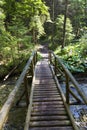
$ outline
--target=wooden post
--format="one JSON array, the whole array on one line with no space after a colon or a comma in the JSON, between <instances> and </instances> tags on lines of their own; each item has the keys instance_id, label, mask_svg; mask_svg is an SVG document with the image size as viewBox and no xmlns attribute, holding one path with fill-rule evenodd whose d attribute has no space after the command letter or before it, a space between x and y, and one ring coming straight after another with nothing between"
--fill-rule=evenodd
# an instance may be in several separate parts
<instances>
[{"instance_id":1,"label":"wooden post","mask_svg":"<svg viewBox=\"0 0 87 130\"><path fill-rule=\"evenodd\" d=\"M72 96L80 103L81 103L81 101L77 95L75 95L75 94L69 87L69 91Z\"/></svg>"},{"instance_id":2,"label":"wooden post","mask_svg":"<svg viewBox=\"0 0 87 130\"><path fill-rule=\"evenodd\" d=\"M37 61L37 53L36 51L35 58L35 64Z\"/></svg>"},{"instance_id":3,"label":"wooden post","mask_svg":"<svg viewBox=\"0 0 87 130\"><path fill-rule=\"evenodd\" d=\"M36 59L36 55L35 53L33 60L33 64L34 66L32 67L35 67Z\"/></svg>"},{"instance_id":4,"label":"wooden post","mask_svg":"<svg viewBox=\"0 0 87 130\"><path fill-rule=\"evenodd\" d=\"M56 71L57 67L56 56L55 58L55 74L56 76Z\"/></svg>"},{"instance_id":5,"label":"wooden post","mask_svg":"<svg viewBox=\"0 0 87 130\"><path fill-rule=\"evenodd\" d=\"M51 52L49 50L49 57L50 65L52 63L51 60Z\"/></svg>"},{"instance_id":6,"label":"wooden post","mask_svg":"<svg viewBox=\"0 0 87 130\"><path fill-rule=\"evenodd\" d=\"M26 101L27 107L29 104L29 100L28 87L28 82L26 74L25 76L24 81L25 91Z\"/></svg>"},{"instance_id":7,"label":"wooden post","mask_svg":"<svg viewBox=\"0 0 87 130\"><path fill-rule=\"evenodd\" d=\"M32 71L31 69L32 73L32 77L33 77L34 69L34 60L33 58L31 65L31 67Z\"/></svg>"},{"instance_id":8,"label":"wooden post","mask_svg":"<svg viewBox=\"0 0 87 130\"><path fill-rule=\"evenodd\" d=\"M66 80L66 103L69 104L69 78L67 74L65 72Z\"/></svg>"}]
</instances>

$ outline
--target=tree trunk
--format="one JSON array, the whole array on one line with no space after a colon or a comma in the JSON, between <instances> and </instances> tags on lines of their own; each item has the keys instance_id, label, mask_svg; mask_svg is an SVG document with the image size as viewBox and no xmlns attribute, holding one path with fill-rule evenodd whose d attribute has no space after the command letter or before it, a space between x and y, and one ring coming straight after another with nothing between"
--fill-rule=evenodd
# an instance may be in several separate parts
<instances>
[{"instance_id":1,"label":"tree trunk","mask_svg":"<svg viewBox=\"0 0 87 130\"><path fill-rule=\"evenodd\" d=\"M65 11L64 18L63 31L63 35L62 48L66 47L65 46L65 42L66 34L66 23L67 17L68 5L68 0L65 0Z\"/></svg>"},{"instance_id":2,"label":"tree trunk","mask_svg":"<svg viewBox=\"0 0 87 130\"><path fill-rule=\"evenodd\" d=\"M52 0L52 22L53 20L52 27L52 42L54 45L54 38L53 40L54 36L54 0Z\"/></svg>"}]
</instances>

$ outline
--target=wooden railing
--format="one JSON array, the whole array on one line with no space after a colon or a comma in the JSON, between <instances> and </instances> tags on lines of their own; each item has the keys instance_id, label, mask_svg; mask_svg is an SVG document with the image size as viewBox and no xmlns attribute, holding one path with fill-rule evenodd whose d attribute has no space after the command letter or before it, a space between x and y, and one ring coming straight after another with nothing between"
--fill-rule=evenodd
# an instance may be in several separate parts
<instances>
[{"instance_id":1,"label":"wooden railing","mask_svg":"<svg viewBox=\"0 0 87 130\"><path fill-rule=\"evenodd\" d=\"M70 102L70 100L69 96L70 98L69 94L71 94L77 101L78 102L80 103L81 101L77 95L75 95L75 93L70 89L69 82L73 82L72 83L80 96L82 98L83 104L84 102L87 106L87 98L86 97L80 89L79 86L78 82L77 82L71 73L65 66L57 55L56 55L51 51L49 51L49 54L50 64L54 66L54 71L56 76L57 72L57 70L62 74L63 74L64 77L65 75L66 83L65 81L66 85L66 102L69 106ZM58 67L59 65L60 67L61 68Z\"/></svg>"},{"instance_id":2,"label":"wooden railing","mask_svg":"<svg viewBox=\"0 0 87 130\"><path fill-rule=\"evenodd\" d=\"M27 88L27 82L28 84L27 79L27 73L28 75L30 68L32 71L32 75L33 77L34 67L37 60L37 52L33 52L31 56L26 64L26 65L23 70L19 78L16 83L14 88L10 94L9 94L8 98L4 104L0 112L0 130L2 130L3 125L5 122L7 118L9 112L14 102L14 100L18 91L21 86L21 85L24 81L25 90L26 98L27 107L29 103L29 98Z\"/></svg>"},{"instance_id":3,"label":"wooden railing","mask_svg":"<svg viewBox=\"0 0 87 130\"><path fill-rule=\"evenodd\" d=\"M70 102L70 96L69 96L70 94L78 101L76 102L80 104L81 102L87 105L87 99L86 97L79 88L79 84L78 83L70 72L65 66L57 55L56 55L51 51L49 51L49 55L50 65L53 75L57 85L62 97L64 105L65 106L70 119L72 123L73 127L75 130L79 130L79 129L76 124L72 114L71 115L70 107L69 109L70 104L72 105L74 105L74 103L72 104ZM58 74L64 75L62 76L65 77L66 91L66 96L64 93L62 89L61 88L59 81L57 77L57 73ZM70 82L73 84L78 93L82 99L82 100L76 95L75 94L70 88Z\"/></svg>"}]
</instances>

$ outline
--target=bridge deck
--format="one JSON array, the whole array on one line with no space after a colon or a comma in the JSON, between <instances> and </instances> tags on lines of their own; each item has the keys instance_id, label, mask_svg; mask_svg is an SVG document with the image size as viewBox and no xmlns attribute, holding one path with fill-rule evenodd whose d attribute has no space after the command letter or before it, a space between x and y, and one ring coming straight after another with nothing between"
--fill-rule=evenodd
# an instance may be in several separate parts
<instances>
[{"instance_id":1,"label":"bridge deck","mask_svg":"<svg viewBox=\"0 0 87 130\"><path fill-rule=\"evenodd\" d=\"M39 61L36 65L35 69L35 73L33 83L33 87L31 96L32 94L30 101L30 106L32 106L28 108L31 110L27 110L30 112L28 113L30 117L28 124L29 127L28 130L73 130L73 128L70 120L66 110L64 106L62 98L54 80L50 69L48 63L49 62L42 60L44 61ZM27 116L28 118L28 115Z\"/></svg>"}]
</instances>

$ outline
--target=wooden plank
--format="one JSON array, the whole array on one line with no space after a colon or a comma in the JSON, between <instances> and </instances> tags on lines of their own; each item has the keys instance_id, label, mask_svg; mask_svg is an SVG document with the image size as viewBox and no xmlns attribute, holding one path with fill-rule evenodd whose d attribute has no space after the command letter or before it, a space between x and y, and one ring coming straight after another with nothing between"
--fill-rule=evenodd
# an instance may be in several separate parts
<instances>
[{"instance_id":1,"label":"wooden plank","mask_svg":"<svg viewBox=\"0 0 87 130\"><path fill-rule=\"evenodd\" d=\"M55 115L67 115L67 112L63 110L58 110L60 111L55 110L55 111L50 110L47 110L43 111L32 111L31 115L34 116L43 116L48 115L46 116Z\"/></svg>"},{"instance_id":2,"label":"wooden plank","mask_svg":"<svg viewBox=\"0 0 87 130\"><path fill-rule=\"evenodd\" d=\"M53 97L51 98L56 97L60 97L60 95L58 94L52 94L51 92L51 95L48 95L46 92L46 95L42 94L43 95L39 94L34 94L33 98L42 97Z\"/></svg>"},{"instance_id":3,"label":"wooden plank","mask_svg":"<svg viewBox=\"0 0 87 130\"><path fill-rule=\"evenodd\" d=\"M49 84L49 82L46 84L42 84L40 81L39 84L34 83L37 88L37 86L41 86L44 87L42 86L50 87L48 86L53 86L53 88L56 87L56 83L54 82L51 83L53 84Z\"/></svg>"},{"instance_id":4,"label":"wooden plank","mask_svg":"<svg viewBox=\"0 0 87 130\"><path fill-rule=\"evenodd\" d=\"M49 116L45 115L47 116L33 116L31 117L31 121L48 121L55 120L53 121L58 120L64 121L62 120L68 120L68 117L64 115L58 116L60 115L54 115L56 116L53 115Z\"/></svg>"},{"instance_id":5,"label":"wooden plank","mask_svg":"<svg viewBox=\"0 0 87 130\"><path fill-rule=\"evenodd\" d=\"M33 102L40 102L53 101L62 101L61 97L54 98L48 97L50 98L37 98L33 99Z\"/></svg>"},{"instance_id":6,"label":"wooden plank","mask_svg":"<svg viewBox=\"0 0 87 130\"><path fill-rule=\"evenodd\" d=\"M44 89L45 88L52 89L56 89L57 91L57 87L55 87L55 83L51 84L50 83L48 84L47 84L43 83L45 84L40 83L39 84L35 84L35 88L39 89L40 88Z\"/></svg>"},{"instance_id":7,"label":"wooden plank","mask_svg":"<svg viewBox=\"0 0 87 130\"><path fill-rule=\"evenodd\" d=\"M37 93L35 94L34 92L34 96L40 96L45 97L43 96L48 97L52 95L52 97L55 96L61 96L59 94L55 93L51 93L51 95L47 93L46 92L44 96L44 93Z\"/></svg>"},{"instance_id":8,"label":"wooden plank","mask_svg":"<svg viewBox=\"0 0 87 130\"><path fill-rule=\"evenodd\" d=\"M62 109L60 108L64 108L64 105L62 104L58 104L52 105L54 104L46 105L48 104L42 105L37 105L33 104L32 108L35 108L33 109L38 108L52 108L53 107Z\"/></svg>"},{"instance_id":9,"label":"wooden plank","mask_svg":"<svg viewBox=\"0 0 87 130\"><path fill-rule=\"evenodd\" d=\"M54 95L60 94L56 91L51 90L49 91L44 91L46 90L42 91L38 92L40 91L34 91L34 94L51 94L49 95L53 94L51 95L55 94Z\"/></svg>"},{"instance_id":10,"label":"wooden plank","mask_svg":"<svg viewBox=\"0 0 87 130\"><path fill-rule=\"evenodd\" d=\"M60 110L60 107L46 107L42 106L44 107L38 107L31 109L34 111L50 111L48 110L55 111L64 111L66 109L63 107L62 106Z\"/></svg>"},{"instance_id":11,"label":"wooden plank","mask_svg":"<svg viewBox=\"0 0 87 130\"><path fill-rule=\"evenodd\" d=\"M52 81L48 82L49 81L45 82L41 82L38 80L36 80L35 83L35 85L40 85L38 84L43 85L53 85L54 84L55 86L55 82L50 82Z\"/></svg>"},{"instance_id":12,"label":"wooden plank","mask_svg":"<svg viewBox=\"0 0 87 130\"><path fill-rule=\"evenodd\" d=\"M56 126L57 127L53 126L55 127L33 127L28 130L72 130L74 129L70 126L67 126L63 127L65 126L60 127Z\"/></svg>"},{"instance_id":13,"label":"wooden plank","mask_svg":"<svg viewBox=\"0 0 87 130\"><path fill-rule=\"evenodd\" d=\"M52 101L48 102L49 101L45 102L33 102L33 105L63 105L63 102L62 101L58 101L57 103L57 101L51 102Z\"/></svg>"},{"instance_id":14,"label":"wooden plank","mask_svg":"<svg viewBox=\"0 0 87 130\"><path fill-rule=\"evenodd\" d=\"M65 108L61 108L61 109L59 108L54 109L54 108L50 108L50 109L47 108L47 109L34 109L32 110L32 113L47 113L48 112L48 113L57 113L62 115L62 114L66 114ZM63 113L61 114L61 113Z\"/></svg>"},{"instance_id":15,"label":"wooden plank","mask_svg":"<svg viewBox=\"0 0 87 130\"><path fill-rule=\"evenodd\" d=\"M51 91L49 90L54 91L52 90L57 91L57 88L35 88L34 91Z\"/></svg>"},{"instance_id":16,"label":"wooden plank","mask_svg":"<svg viewBox=\"0 0 87 130\"><path fill-rule=\"evenodd\" d=\"M12 105L14 102L15 97L22 83L27 72L30 67L31 63L36 52L33 52L32 56L30 57L29 58L29 59L21 74L15 85L13 90L12 91L9 95L6 102L4 104L0 112L0 129L2 129L3 125L7 118L7 116L12 106Z\"/></svg>"},{"instance_id":17,"label":"wooden plank","mask_svg":"<svg viewBox=\"0 0 87 130\"><path fill-rule=\"evenodd\" d=\"M45 127L48 126L46 127L50 126L48 127L55 126L70 126L71 124L69 120L64 120L66 121L38 121L30 122L30 126L35 127L43 127L41 126Z\"/></svg>"},{"instance_id":18,"label":"wooden plank","mask_svg":"<svg viewBox=\"0 0 87 130\"><path fill-rule=\"evenodd\" d=\"M54 94L58 94L57 91L51 90L48 91L44 90L42 91L34 91L35 94L39 94L37 93L44 94L52 94L50 93Z\"/></svg>"},{"instance_id":19,"label":"wooden plank","mask_svg":"<svg viewBox=\"0 0 87 130\"><path fill-rule=\"evenodd\" d=\"M57 109L63 110L61 109L64 108L64 105L48 105L50 106L44 105L39 106L41 105L36 106L38 105L34 106L33 104L32 109L43 109L41 110L46 109L51 109L51 108L56 110Z\"/></svg>"}]
</instances>

